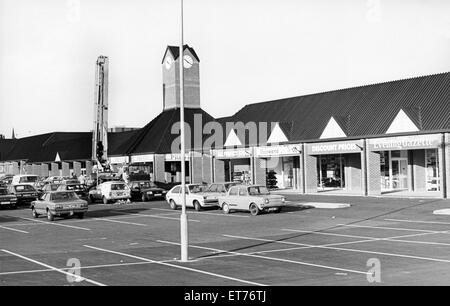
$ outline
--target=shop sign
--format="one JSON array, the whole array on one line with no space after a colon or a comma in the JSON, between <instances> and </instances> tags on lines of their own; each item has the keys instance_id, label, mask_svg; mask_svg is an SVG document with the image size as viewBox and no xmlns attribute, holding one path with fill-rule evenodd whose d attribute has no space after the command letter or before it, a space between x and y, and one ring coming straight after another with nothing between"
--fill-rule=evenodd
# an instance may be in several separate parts
<instances>
[{"instance_id":1,"label":"shop sign","mask_svg":"<svg viewBox=\"0 0 450 306\"><path fill-rule=\"evenodd\" d=\"M110 157L108 158L111 165L112 164L117 164L128 163L129 161L129 157L127 156L120 156L116 157Z\"/></svg>"},{"instance_id":2,"label":"shop sign","mask_svg":"<svg viewBox=\"0 0 450 306\"><path fill-rule=\"evenodd\" d=\"M149 162L153 162L154 158L154 154L145 154L143 155L139 155L131 156L131 163L140 163Z\"/></svg>"},{"instance_id":3,"label":"shop sign","mask_svg":"<svg viewBox=\"0 0 450 306\"><path fill-rule=\"evenodd\" d=\"M171 153L169 154L165 154L165 161L181 161L181 154L179 153ZM189 160L190 154L190 152L186 152L185 155L185 160Z\"/></svg>"},{"instance_id":4,"label":"shop sign","mask_svg":"<svg viewBox=\"0 0 450 306\"><path fill-rule=\"evenodd\" d=\"M310 155L332 154L355 153L361 152L363 148L363 140L357 140L355 141L348 141L332 142L318 143L306 144L306 153Z\"/></svg>"},{"instance_id":5,"label":"shop sign","mask_svg":"<svg viewBox=\"0 0 450 306\"><path fill-rule=\"evenodd\" d=\"M221 159L238 158L249 158L252 156L251 149L249 148L239 148L237 149L225 149L213 150L212 152L214 157Z\"/></svg>"},{"instance_id":6,"label":"shop sign","mask_svg":"<svg viewBox=\"0 0 450 306\"><path fill-rule=\"evenodd\" d=\"M258 157L281 156L297 155L301 153L302 149L302 148L301 144L293 144L291 145L281 145L267 146L255 147L255 156Z\"/></svg>"},{"instance_id":7,"label":"shop sign","mask_svg":"<svg viewBox=\"0 0 450 306\"><path fill-rule=\"evenodd\" d=\"M381 151L417 149L434 148L438 147L441 144L442 138L440 134L432 134L428 135L424 135L404 136L398 137L380 138L372 139L368 140L368 146L370 151Z\"/></svg>"}]
</instances>

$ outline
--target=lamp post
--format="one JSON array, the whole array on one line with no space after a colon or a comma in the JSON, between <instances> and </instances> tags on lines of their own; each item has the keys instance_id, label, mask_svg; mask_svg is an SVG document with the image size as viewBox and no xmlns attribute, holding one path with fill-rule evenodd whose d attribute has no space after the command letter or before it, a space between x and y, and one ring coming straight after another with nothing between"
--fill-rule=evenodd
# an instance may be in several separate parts
<instances>
[{"instance_id":1,"label":"lamp post","mask_svg":"<svg viewBox=\"0 0 450 306\"><path fill-rule=\"evenodd\" d=\"M181 0L181 39L179 49L179 60L180 82L180 122L181 144L181 173L182 211L180 217L180 227L181 249L181 262L188 262L188 221L186 211L186 184L185 177L186 179L185 166L185 139L184 116L184 70L183 63L184 59L183 57L184 53L183 30L183 0Z\"/></svg>"}]
</instances>

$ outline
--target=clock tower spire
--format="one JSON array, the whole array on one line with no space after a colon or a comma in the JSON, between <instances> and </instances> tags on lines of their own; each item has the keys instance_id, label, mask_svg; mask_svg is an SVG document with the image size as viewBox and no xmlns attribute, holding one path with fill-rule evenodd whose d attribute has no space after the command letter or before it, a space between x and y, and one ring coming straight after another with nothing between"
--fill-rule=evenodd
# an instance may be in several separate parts
<instances>
[{"instance_id":1,"label":"clock tower spire","mask_svg":"<svg viewBox=\"0 0 450 306\"><path fill-rule=\"evenodd\" d=\"M180 89L179 66L179 61L183 59L184 73L184 104L185 108L200 108L200 96L199 73L199 59L194 49L186 44L183 49L183 57L179 56L179 46L169 46L167 47L162 60L163 88L163 110L171 109L180 107Z\"/></svg>"}]
</instances>

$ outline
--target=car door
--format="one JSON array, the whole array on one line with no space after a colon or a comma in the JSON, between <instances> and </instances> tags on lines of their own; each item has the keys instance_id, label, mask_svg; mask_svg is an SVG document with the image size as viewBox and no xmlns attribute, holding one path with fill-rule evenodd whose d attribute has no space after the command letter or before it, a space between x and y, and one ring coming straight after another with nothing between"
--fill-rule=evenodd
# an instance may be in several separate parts
<instances>
[{"instance_id":1,"label":"car door","mask_svg":"<svg viewBox=\"0 0 450 306\"><path fill-rule=\"evenodd\" d=\"M229 189L228 196L224 197L224 202L225 202L231 207L237 208L237 204L239 188L237 187L233 187Z\"/></svg>"},{"instance_id":2,"label":"car door","mask_svg":"<svg viewBox=\"0 0 450 306\"><path fill-rule=\"evenodd\" d=\"M190 192L190 190L188 186L185 186L186 202L186 207L193 207L193 203L194 199L193 195ZM182 201L181 197L181 193L180 196L180 206Z\"/></svg>"},{"instance_id":3,"label":"car door","mask_svg":"<svg viewBox=\"0 0 450 306\"><path fill-rule=\"evenodd\" d=\"M93 197L97 200L101 199L102 197L101 189L102 187L103 186L100 185L96 186L96 187L93 193Z\"/></svg>"},{"instance_id":4,"label":"car door","mask_svg":"<svg viewBox=\"0 0 450 306\"><path fill-rule=\"evenodd\" d=\"M140 197L141 196L140 194L140 190L139 183L135 183L137 182L131 184L131 189L130 191L132 199L135 199Z\"/></svg>"},{"instance_id":5,"label":"car door","mask_svg":"<svg viewBox=\"0 0 450 306\"><path fill-rule=\"evenodd\" d=\"M249 205L249 199L247 187L239 187L239 192L236 203L238 208L241 209L248 209Z\"/></svg>"},{"instance_id":6,"label":"car door","mask_svg":"<svg viewBox=\"0 0 450 306\"><path fill-rule=\"evenodd\" d=\"M34 206L37 213L46 213L46 204L50 199L50 193L46 193L42 198L43 199L37 200L35 202L35 206Z\"/></svg>"},{"instance_id":7,"label":"car door","mask_svg":"<svg viewBox=\"0 0 450 306\"><path fill-rule=\"evenodd\" d=\"M180 195L181 187L179 186L175 187L174 187L170 193L170 198L174 201L176 205L181 205Z\"/></svg>"}]
</instances>

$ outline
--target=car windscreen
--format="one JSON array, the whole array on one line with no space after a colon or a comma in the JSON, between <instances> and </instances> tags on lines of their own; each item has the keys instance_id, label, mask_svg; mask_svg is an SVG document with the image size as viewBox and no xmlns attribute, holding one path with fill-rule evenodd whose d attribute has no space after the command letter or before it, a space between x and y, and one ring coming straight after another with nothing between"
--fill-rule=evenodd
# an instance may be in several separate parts
<instances>
[{"instance_id":1,"label":"car windscreen","mask_svg":"<svg viewBox=\"0 0 450 306\"><path fill-rule=\"evenodd\" d=\"M8 193L7 189L1 188L0 191L0 195L7 195Z\"/></svg>"},{"instance_id":2,"label":"car windscreen","mask_svg":"<svg viewBox=\"0 0 450 306\"><path fill-rule=\"evenodd\" d=\"M139 187L142 188L150 188L155 187L149 182L139 182Z\"/></svg>"},{"instance_id":3,"label":"car windscreen","mask_svg":"<svg viewBox=\"0 0 450 306\"><path fill-rule=\"evenodd\" d=\"M20 177L20 178L19 182L22 183L32 183L37 182L38 178L37 176L23 176L25 177Z\"/></svg>"},{"instance_id":4,"label":"car windscreen","mask_svg":"<svg viewBox=\"0 0 450 306\"><path fill-rule=\"evenodd\" d=\"M197 193L202 192L206 190L207 186L201 185L191 185L190 187L189 185L189 189L191 193Z\"/></svg>"},{"instance_id":5,"label":"car windscreen","mask_svg":"<svg viewBox=\"0 0 450 306\"><path fill-rule=\"evenodd\" d=\"M250 195L266 195L270 194L267 188L263 186L251 186L253 187L249 187L248 190Z\"/></svg>"},{"instance_id":6,"label":"car windscreen","mask_svg":"<svg viewBox=\"0 0 450 306\"><path fill-rule=\"evenodd\" d=\"M227 183L229 184L224 184L224 185L226 189L227 192L232 186L234 186L238 184L236 183Z\"/></svg>"},{"instance_id":7,"label":"car windscreen","mask_svg":"<svg viewBox=\"0 0 450 306\"><path fill-rule=\"evenodd\" d=\"M78 198L74 192L58 192L51 195L51 200L54 201L59 201L74 200L78 199Z\"/></svg>"},{"instance_id":8,"label":"car windscreen","mask_svg":"<svg viewBox=\"0 0 450 306\"><path fill-rule=\"evenodd\" d=\"M111 184L111 190L124 190L125 188L125 184Z\"/></svg>"},{"instance_id":9,"label":"car windscreen","mask_svg":"<svg viewBox=\"0 0 450 306\"><path fill-rule=\"evenodd\" d=\"M28 191L35 191L35 190L32 186L28 185L16 185L18 186L14 186L15 190L19 192Z\"/></svg>"}]
</instances>

